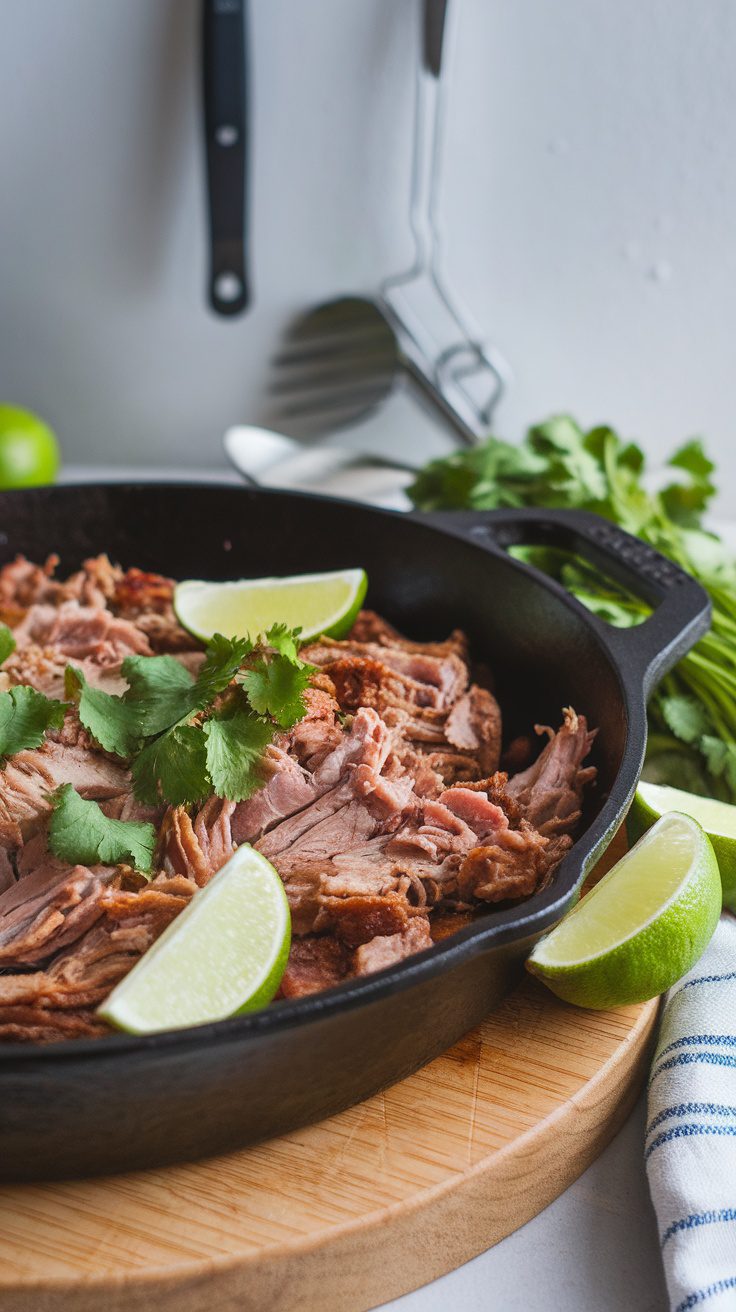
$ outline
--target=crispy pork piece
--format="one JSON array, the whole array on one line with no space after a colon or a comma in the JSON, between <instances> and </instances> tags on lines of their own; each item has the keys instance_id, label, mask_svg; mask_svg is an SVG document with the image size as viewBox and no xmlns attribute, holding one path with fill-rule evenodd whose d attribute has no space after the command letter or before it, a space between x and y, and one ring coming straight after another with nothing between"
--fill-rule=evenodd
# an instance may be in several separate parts
<instances>
[{"instance_id":1,"label":"crispy pork piece","mask_svg":"<svg viewBox=\"0 0 736 1312\"><path fill-rule=\"evenodd\" d=\"M417 652L442 658L453 653L466 663L468 656L468 645L466 635L459 629L453 631L445 641L417 642L406 638L380 615L365 608L359 612L348 639L360 643L375 643L381 646L398 648L410 652Z\"/></svg>"},{"instance_id":2,"label":"crispy pork piece","mask_svg":"<svg viewBox=\"0 0 736 1312\"><path fill-rule=\"evenodd\" d=\"M136 893L110 888L103 906L103 915L74 945L59 953L45 969L0 977L0 1039L47 1042L74 1037L96 1037L109 1032L108 1026L97 1017L94 1010L140 958L189 900L197 888L193 882L179 877L161 876Z\"/></svg>"},{"instance_id":3,"label":"crispy pork piece","mask_svg":"<svg viewBox=\"0 0 736 1312\"><path fill-rule=\"evenodd\" d=\"M466 643L463 634L455 633L444 644L410 644L371 612L361 612L349 638L341 642L323 639L303 649L305 657L321 668L334 687L336 698L344 712L363 706L373 706L383 718L404 715L403 735L407 744L427 755L429 768L444 785L484 778L498 768L501 748L501 712L493 695L487 688L469 684Z\"/></svg>"},{"instance_id":4,"label":"crispy pork piece","mask_svg":"<svg viewBox=\"0 0 736 1312\"><path fill-rule=\"evenodd\" d=\"M124 767L101 753L81 745L70 745L48 738L39 748L22 751L10 759L0 774L0 845L10 849L18 847L39 828L50 814L49 794L64 783L70 783L84 798L100 801L119 797L131 792L130 775Z\"/></svg>"},{"instance_id":5,"label":"crispy pork piece","mask_svg":"<svg viewBox=\"0 0 736 1312\"><path fill-rule=\"evenodd\" d=\"M26 609L35 603L56 599L59 594L60 585L52 579L60 557L50 555L43 566L36 565L20 555L0 569L0 609L4 612L13 612L18 619Z\"/></svg>"},{"instance_id":6,"label":"crispy pork piece","mask_svg":"<svg viewBox=\"0 0 736 1312\"><path fill-rule=\"evenodd\" d=\"M50 604L35 604L27 611L21 623L14 628L13 635L19 650L29 644L44 648L53 648L62 656L71 660L89 659L102 666L109 665L118 666L127 655L152 655L152 649L146 637L132 622L115 616L105 608L79 605L76 601L67 601L58 606Z\"/></svg>"},{"instance_id":7,"label":"crispy pork piece","mask_svg":"<svg viewBox=\"0 0 736 1312\"><path fill-rule=\"evenodd\" d=\"M378 696L381 686L395 697L411 705L443 710L451 706L467 686L468 674L466 663L453 653L441 658L375 645L323 640L302 649L302 658L323 669L335 684L337 698L343 709L354 709L359 705L370 704L360 695L362 689L376 688L373 696ZM361 676L361 665L365 666L365 671Z\"/></svg>"},{"instance_id":8,"label":"crispy pork piece","mask_svg":"<svg viewBox=\"0 0 736 1312\"><path fill-rule=\"evenodd\" d=\"M355 715L349 728L341 732L337 743L326 755L317 752L318 765L310 772L283 748L273 745L266 754L266 763L270 776L265 785L250 799L237 805L232 818L232 832L236 844L255 841L280 827L283 822L305 810L342 785L346 786L345 798L362 791L363 795L377 792L376 805L383 800L378 778L393 746L393 734L373 709L363 708ZM281 830L281 837L277 841L281 846L284 835L290 840L300 828L301 821L288 830ZM326 724L328 742L334 741L331 724ZM355 785L348 787L355 775ZM316 823L316 813L309 823ZM271 843L268 850L277 850Z\"/></svg>"},{"instance_id":9,"label":"crispy pork piece","mask_svg":"<svg viewBox=\"0 0 736 1312\"><path fill-rule=\"evenodd\" d=\"M498 769L501 751L502 726L500 708L491 691L473 684L453 705L444 724L444 735L449 744L473 755L483 776L487 777Z\"/></svg>"},{"instance_id":10,"label":"crispy pork piece","mask_svg":"<svg viewBox=\"0 0 736 1312\"><path fill-rule=\"evenodd\" d=\"M102 914L101 900L105 888L115 876L115 867L97 866L89 868L80 865L72 866L46 854L35 870L11 885L0 896L0 967L30 966L49 959L52 955L78 940Z\"/></svg>"},{"instance_id":11,"label":"crispy pork piece","mask_svg":"<svg viewBox=\"0 0 736 1312\"><path fill-rule=\"evenodd\" d=\"M535 726L537 733L548 735L549 741L535 762L524 771L509 779L506 791L517 804L525 817L541 834L550 837L571 832L580 820L583 790L596 777L596 767L582 765L590 751L597 731L588 729L586 718L576 713L571 706L564 710L564 723L556 733L547 726Z\"/></svg>"},{"instance_id":12,"label":"crispy pork piece","mask_svg":"<svg viewBox=\"0 0 736 1312\"><path fill-rule=\"evenodd\" d=\"M35 643L27 643L10 655L3 666L3 672L7 675L11 685L28 685L49 697L59 700L65 699L65 672L71 658L54 646L42 647ZM121 695L128 685L120 673L120 661L109 665L100 663L94 658L77 658L72 661L82 672L88 684L114 695Z\"/></svg>"},{"instance_id":13,"label":"crispy pork piece","mask_svg":"<svg viewBox=\"0 0 736 1312\"><path fill-rule=\"evenodd\" d=\"M201 644L179 624L173 609L174 581L158 574L131 568L120 575L109 605L114 613L132 621L139 631L144 634L155 652L175 654L201 650Z\"/></svg>"},{"instance_id":14,"label":"crispy pork piece","mask_svg":"<svg viewBox=\"0 0 736 1312\"><path fill-rule=\"evenodd\" d=\"M309 935L293 940L286 970L282 980L278 996L291 999L320 992L339 983L351 974L352 954L345 945L330 935Z\"/></svg>"},{"instance_id":15,"label":"crispy pork piece","mask_svg":"<svg viewBox=\"0 0 736 1312\"><path fill-rule=\"evenodd\" d=\"M404 930L394 935L376 937L356 949L353 958L353 972L358 975L370 974L396 964L407 957L432 946L429 921L426 917L414 917Z\"/></svg>"}]
</instances>

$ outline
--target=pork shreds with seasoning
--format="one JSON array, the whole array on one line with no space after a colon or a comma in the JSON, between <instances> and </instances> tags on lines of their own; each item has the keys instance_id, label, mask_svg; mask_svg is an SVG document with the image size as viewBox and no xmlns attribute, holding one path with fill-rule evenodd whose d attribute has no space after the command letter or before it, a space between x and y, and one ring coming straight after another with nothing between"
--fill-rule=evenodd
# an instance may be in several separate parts
<instances>
[{"instance_id":1,"label":"pork shreds with seasoning","mask_svg":"<svg viewBox=\"0 0 736 1312\"><path fill-rule=\"evenodd\" d=\"M391 965L429 945L482 910L526 898L545 887L571 843L581 815L583 790L595 777L595 768L585 764L596 732L570 707L558 729L535 726L545 745L535 760L510 777L500 769L503 719L491 689L473 681L465 636L458 630L443 642L411 643L372 611L364 610L346 640L319 639L300 653L317 669L305 694L306 715L266 750L264 785L247 801L234 803L212 796L201 808L145 808L135 800L126 763L99 750L70 709L61 729L50 731L41 747L11 756L0 773L0 1040L49 1041L108 1033L95 1008L242 842L252 843L272 862L283 880L292 914L293 946L279 996L294 998ZM203 648L177 624L172 605L173 581L134 568L124 572L102 555L63 582L56 578L56 557L39 566L20 558L0 570L0 620L11 627L17 646L0 671L0 689L24 683L52 697L63 697L65 666L72 659L90 684L118 694L126 687L120 671L125 656L171 653L195 673ZM127 867L68 865L49 853L46 839L50 791L65 782L117 819L150 819L158 826L157 871L149 884ZM517 742L509 757L520 765Z\"/></svg>"}]
</instances>

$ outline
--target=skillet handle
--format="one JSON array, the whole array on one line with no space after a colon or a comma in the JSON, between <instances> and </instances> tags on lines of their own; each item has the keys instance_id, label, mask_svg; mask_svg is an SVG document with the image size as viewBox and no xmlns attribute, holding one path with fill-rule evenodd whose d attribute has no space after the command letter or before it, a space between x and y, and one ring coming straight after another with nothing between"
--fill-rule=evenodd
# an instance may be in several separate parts
<instances>
[{"instance_id":1,"label":"skillet handle","mask_svg":"<svg viewBox=\"0 0 736 1312\"><path fill-rule=\"evenodd\" d=\"M603 640L632 679L641 681L645 696L709 628L712 604L706 590L682 569L647 544L608 521L592 513L574 510L513 509L484 512L440 512L423 518L474 540L505 550L514 545L538 545L562 548L575 552L652 606L654 611L642 624L629 628L616 628L588 612Z\"/></svg>"}]
</instances>

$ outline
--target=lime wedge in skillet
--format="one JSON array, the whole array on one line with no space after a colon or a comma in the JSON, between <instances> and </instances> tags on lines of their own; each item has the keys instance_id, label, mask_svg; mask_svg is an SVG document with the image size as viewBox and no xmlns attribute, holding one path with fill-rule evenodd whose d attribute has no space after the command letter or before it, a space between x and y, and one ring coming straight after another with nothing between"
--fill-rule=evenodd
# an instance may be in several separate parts
<instances>
[{"instance_id":1,"label":"lime wedge in skillet","mask_svg":"<svg viewBox=\"0 0 736 1312\"><path fill-rule=\"evenodd\" d=\"M700 824L710 838L719 866L723 890L723 903L729 910L736 911L736 806L713 799L698 796L676 788L641 781L627 819L627 828L631 841L638 839L665 812L675 810L690 816Z\"/></svg>"},{"instance_id":2,"label":"lime wedge in skillet","mask_svg":"<svg viewBox=\"0 0 736 1312\"><path fill-rule=\"evenodd\" d=\"M112 1025L129 1032L141 1034L194 1026L265 1006L275 995L287 963L290 945L290 913L281 878L266 859L247 844L242 845L205 887L199 890L185 908L99 1008L99 1014Z\"/></svg>"},{"instance_id":3,"label":"lime wedge in skillet","mask_svg":"<svg viewBox=\"0 0 736 1312\"><path fill-rule=\"evenodd\" d=\"M643 837L534 949L526 967L562 999L587 1008L605 1009L650 999L667 989L697 962L715 930L721 908L721 886L717 862L710 840L695 820L673 811L661 817Z\"/></svg>"},{"instance_id":4,"label":"lime wedge in skillet","mask_svg":"<svg viewBox=\"0 0 736 1312\"><path fill-rule=\"evenodd\" d=\"M174 596L174 608L181 625L205 642L218 632L227 637L255 637L265 632L275 623L284 623L291 628L300 627L305 641L323 633L338 638L345 635L352 625L366 594L368 577L363 569L347 569L331 572L215 583L188 579L176 585Z\"/></svg>"}]
</instances>

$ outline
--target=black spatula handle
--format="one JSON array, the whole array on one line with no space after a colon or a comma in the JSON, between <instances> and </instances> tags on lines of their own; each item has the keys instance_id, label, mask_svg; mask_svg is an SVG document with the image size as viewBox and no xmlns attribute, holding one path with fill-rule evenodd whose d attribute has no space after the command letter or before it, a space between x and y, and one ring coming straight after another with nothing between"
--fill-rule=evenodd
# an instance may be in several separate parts
<instances>
[{"instance_id":1,"label":"black spatula handle","mask_svg":"<svg viewBox=\"0 0 736 1312\"><path fill-rule=\"evenodd\" d=\"M209 297L212 308L221 315L235 315L247 308L250 294L246 266L246 176L247 154L246 117L246 86L247 66L244 0L203 0L203 66L205 129L211 250L209 281Z\"/></svg>"},{"instance_id":2,"label":"black spatula handle","mask_svg":"<svg viewBox=\"0 0 736 1312\"><path fill-rule=\"evenodd\" d=\"M425 67L435 78L439 78L441 67L446 15L448 0L424 0L423 62Z\"/></svg>"}]
</instances>

